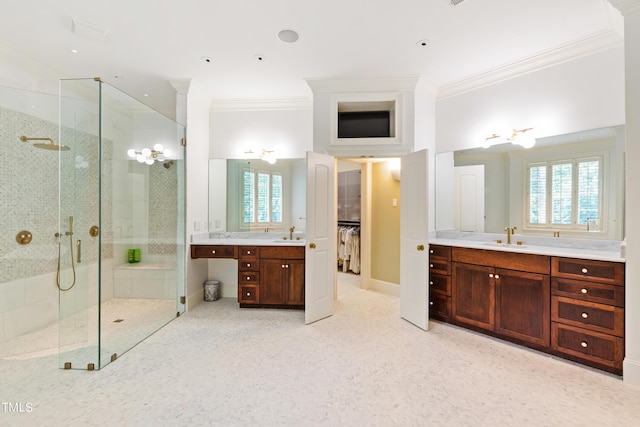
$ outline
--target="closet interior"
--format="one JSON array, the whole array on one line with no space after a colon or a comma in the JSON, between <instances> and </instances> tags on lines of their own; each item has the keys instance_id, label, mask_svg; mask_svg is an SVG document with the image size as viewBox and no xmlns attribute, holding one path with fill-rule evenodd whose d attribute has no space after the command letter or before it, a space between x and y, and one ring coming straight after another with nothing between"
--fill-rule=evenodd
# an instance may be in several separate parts
<instances>
[{"instance_id":1,"label":"closet interior","mask_svg":"<svg viewBox=\"0 0 640 427\"><path fill-rule=\"evenodd\" d=\"M360 274L360 231L361 209L361 171L359 165L357 165L358 169L343 171L338 172L337 200L338 212L337 243L338 241L337 256L337 266L339 271Z\"/></svg>"}]
</instances>

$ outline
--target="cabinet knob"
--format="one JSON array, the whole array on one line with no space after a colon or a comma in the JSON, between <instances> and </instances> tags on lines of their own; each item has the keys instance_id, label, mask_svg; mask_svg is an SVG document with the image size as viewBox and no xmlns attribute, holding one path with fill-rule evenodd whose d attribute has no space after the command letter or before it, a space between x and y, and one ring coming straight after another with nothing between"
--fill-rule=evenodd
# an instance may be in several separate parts
<instances>
[{"instance_id":1,"label":"cabinet knob","mask_svg":"<svg viewBox=\"0 0 640 427\"><path fill-rule=\"evenodd\" d=\"M429 251L432 255L434 253L433 249L430 249L431 250Z\"/></svg>"},{"instance_id":2,"label":"cabinet knob","mask_svg":"<svg viewBox=\"0 0 640 427\"><path fill-rule=\"evenodd\" d=\"M251 251L249 250L247 250L247 254L250 255L251 253Z\"/></svg>"},{"instance_id":3,"label":"cabinet knob","mask_svg":"<svg viewBox=\"0 0 640 427\"><path fill-rule=\"evenodd\" d=\"M496 279L499 279L500 277L497 273L495 276Z\"/></svg>"},{"instance_id":4,"label":"cabinet knob","mask_svg":"<svg viewBox=\"0 0 640 427\"><path fill-rule=\"evenodd\" d=\"M285 265L281 265L281 268L285 268Z\"/></svg>"},{"instance_id":5,"label":"cabinet knob","mask_svg":"<svg viewBox=\"0 0 640 427\"><path fill-rule=\"evenodd\" d=\"M251 296L251 294L252 293L248 292L247 291L246 296L250 297L248 296Z\"/></svg>"},{"instance_id":6,"label":"cabinet knob","mask_svg":"<svg viewBox=\"0 0 640 427\"><path fill-rule=\"evenodd\" d=\"M587 319L588 317L588 313L585 312L584 311L581 315L582 318Z\"/></svg>"},{"instance_id":7,"label":"cabinet knob","mask_svg":"<svg viewBox=\"0 0 640 427\"><path fill-rule=\"evenodd\" d=\"M586 288L582 288L581 291L581 293L586 294L588 293L588 290Z\"/></svg>"},{"instance_id":8,"label":"cabinet knob","mask_svg":"<svg viewBox=\"0 0 640 427\"><path fill-rule=\"evenodd\" d=\"M216 253L216 250L212 250L211 253L214 254Z\"/></svg>"},{"instance_id":9,"label":"cabinet knob","mask_svg":"<svg viewBox=\"0 0 640 427\"><path fill-rule=\"evenodd\" d=\"M435 266L432 264L430 264L430 268L433 268Z\"/></svg>"},{"instance_id":10,"label":"cabinet knob","mask_svg":"<svg viewBox=\"0 0 640 427\"><path fill-rule=\"evenodd\" d=\"M248 275L246 279L247 281L251 280L251 277L249 276Z\"/></svg>"},{"instance_id":11,"label":"cabinet knob","mask_svg":"<svg viewBox=\"0 0 640 427\"><path fill-rule=\"evenodd\" d=\"M434 303L431 301L429 303L430 306L433 306Z\"/></svg>"},{"instance_id":12,"label":"cabinet knob","mask_svg":"<svg viewBox=\"0 0 640 427\"><path fill-rule=\"evenodd\" d=\"M495 277L494 276L491 272L488 277L491 278Z\"/></svg>"},{"instance_id":13,"label":"cabinet knob","mask_svg":"<svg viewBox=\"0 0 640 427\"><path fill-rule=\"evenodd\" d=\"M251 263L247 263L247 267L251 267Z\"/></svg>"},{"instance_id":14,"label":"cabinet knob","mask_svg":"<svg viewBox=\"0 0 640 427\"><path fill-rule=\"evenodd\" d=\"M588 273L588 269L586 268L582 268L581 272L584 274L587 274Z\"/></svg>"},{"instance_id":15,"label":"cabinet knob","mask_svg":"<svg viewBox=\"0 0 640 427\"><path fill-rule=\"evenodd\" d=\"M433 281L431 281L430 280L429 285L433 285Z\"/></svg>"},{"instance_id":16,"label":"cabinet knob","mask_svg":"<svg viewBox=\"0 0 640 427\"><path fill-rule=\"evenodd\" d=\"M583 341L582 343L581 341L581 345L583 348L587 348L588 346L587 342Z\"/></svg>"}]
</instances>

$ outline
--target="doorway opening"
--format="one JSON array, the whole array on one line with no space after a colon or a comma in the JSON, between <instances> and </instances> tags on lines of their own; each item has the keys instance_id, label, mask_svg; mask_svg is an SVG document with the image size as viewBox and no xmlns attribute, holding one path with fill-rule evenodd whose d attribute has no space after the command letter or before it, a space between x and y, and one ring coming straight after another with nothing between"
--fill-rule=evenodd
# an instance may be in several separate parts
<instances>
[{"instance_id":1,"label":"doorway opening","mask_svg":"<svg viewBox=\"0 0 640 427\"><path fill-rule=\"evenodd\" d=\"M399 169L400 162L398 158L340 158L336 160L337 180L337 232L336 265L337 275L335 293L337 299L345 293L359 289L372 290L399 296L400 270L400 192Z\"/></svg>"}]
</instances>

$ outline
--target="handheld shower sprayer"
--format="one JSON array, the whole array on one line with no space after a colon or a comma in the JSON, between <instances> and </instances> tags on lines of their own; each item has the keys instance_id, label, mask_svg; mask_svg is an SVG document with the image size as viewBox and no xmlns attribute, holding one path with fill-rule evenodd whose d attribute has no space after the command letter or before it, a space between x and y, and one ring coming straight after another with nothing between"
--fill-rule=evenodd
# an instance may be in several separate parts
<instances>
[{"instance_id":1,"label":"handheld shower sprayer","mask_svg":"<svg viewBox=\"0 0 640 427\"><path fill-rule=\"evenodd\" d=\"M61 233L56 232L55 236L58 237L58 258L57 262L56 283L57 286L60 291L67 291L74 287L76 280L75 262L74 258L73 247L73 216L69 216L69 230L65 232L65 236L69 236L70 246L71 265L73 277L72 283L69 287L65 288L61 287L60 282L60 276L61 254L61 242L60 237L62 237Z\"/></svg>"}]
</instances>

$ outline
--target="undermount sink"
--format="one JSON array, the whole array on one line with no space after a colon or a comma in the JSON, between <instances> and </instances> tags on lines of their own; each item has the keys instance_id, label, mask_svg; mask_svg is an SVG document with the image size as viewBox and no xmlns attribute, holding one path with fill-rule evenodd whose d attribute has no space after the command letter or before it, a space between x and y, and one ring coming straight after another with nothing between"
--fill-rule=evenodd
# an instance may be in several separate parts
<instances>
[{"instance_id":1,"label":"undermount sink","mask_svg":"<svg viewBox=\"0 0 640 427\"><path fill-rule=\"evenodd\" d=\"M502 243L494 242L486 242L485 245L489 246L498 247L502 247L515 249L522 248L527 248L527 245L519 244L515 243L509 244L501 242Z\"/></svg>"}]
</instances>

